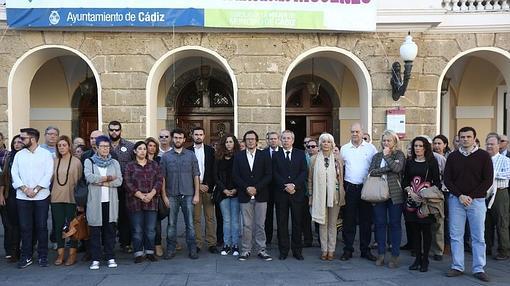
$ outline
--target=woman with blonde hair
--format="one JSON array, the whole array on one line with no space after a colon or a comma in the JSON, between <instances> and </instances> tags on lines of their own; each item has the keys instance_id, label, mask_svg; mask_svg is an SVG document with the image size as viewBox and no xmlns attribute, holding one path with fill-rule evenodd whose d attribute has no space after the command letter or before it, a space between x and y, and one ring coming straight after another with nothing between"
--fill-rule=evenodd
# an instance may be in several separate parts
<instances>
[{"instance_id":1,"label":"woman with blonde hair","mask_svg":"<svg viewBox=\"0 0 510 286\"><path fill-rule=\"evenodd\" d=\"M402 233L401 224L401 220L405 196L400 183L403 169L405 165L405 155L399 148L399 139L396 133L391 130L385 130L381 137L381 151L375 154L369 168L369 175L375 177L386 176L390 197L387 201L374 204L373 210L375 222L376 238L378 249L378 256L376 261L376 265L383 266L386 246L386 236L388 228L390 232L391 250L391 258L387 267L394 268L398 267L398 259L400 252L400 246Z\"/></svg>"},{"instance_id":2,"label":"woman with blonde hair","mask_svg":"<svg viewBox=\"0 0 510 286\"><path fill-rule=\"evenodd\" d=\"M335 159L333 152L335 145L333 136L328 133L323 133L319 138L320 151L311 158L309 167L308 182L309 203L311 207L312 220L319 224L319 234L321 245L321 260L333 260L336 243L337 232L336 225L340 207L345 204L345 192L343 186L343 162L339 159Z\"/></svg>"}]
</instances>

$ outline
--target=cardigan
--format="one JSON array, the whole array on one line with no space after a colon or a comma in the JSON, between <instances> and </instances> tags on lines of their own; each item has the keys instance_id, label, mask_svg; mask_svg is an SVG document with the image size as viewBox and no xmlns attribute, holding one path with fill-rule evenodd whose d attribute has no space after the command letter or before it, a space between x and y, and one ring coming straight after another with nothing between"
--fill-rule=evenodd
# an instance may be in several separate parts
<instances>
[{"instance_id":1,"label":"cardigan","mask_svg":"<svg viewBox=\"0 0 510 286\"><path fill-rule=\"evenodd\" d=\"M54 173L52 181L51 203L68 203L75 204L74 192L75 188L83 173L81 161L77 158L71 155L70 156L70 167L69 164L69 160L62 158L58 170L57 170L59 158L55 158L54 165ZM65 183L62 187L60 183ZM66 173L67 175L67 183L66 180ZM69 172L67 171L69 166Z\"/></svg>"},{"instance_id":2,"label":"cardigan","mask_svg":"<svg viewBox=\"0 0 510 286\"><path fill-rule=\"evenodd\" d=\"M100 182L101 178L98 167L89 160L85 160L84 169L84 173L89 189L87 200L86 211L88 226L102 226L102 206L101 199L102 187L96 184ZM116 176L116 180L110 181L109 192L109 223L117 222L119 204L118 200L117 187L121 186L123 180L120 165L118 161L112 158L112 163L107 166L107 176Z\"/></svg>"},{"instance_id":3,"label":"cardigan","mask_svg":"<svg viewBox=\"0 0 510 286\"><path fill-rule=\"evenodd\" d=\"M400 183L405 164L405 156L403 152L398 149L387 156L383 156L383 151L376 153L372 159L369 169L370 176L379 177L383 175L387 175L387 181L391 200L393 204L398 204L403 203L405 198L403 190ZM383 159L386 161L386 166L381 168L380 166Z\"/></svg>"}]
</instances>

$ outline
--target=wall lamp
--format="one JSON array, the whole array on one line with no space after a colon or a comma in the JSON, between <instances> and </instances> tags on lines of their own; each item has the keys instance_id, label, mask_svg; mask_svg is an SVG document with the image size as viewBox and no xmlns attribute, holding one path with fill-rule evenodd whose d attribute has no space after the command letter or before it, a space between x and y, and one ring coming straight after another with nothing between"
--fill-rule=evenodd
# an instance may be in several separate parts
<instances>
[{"instance_id":1,"label":"wall lamp","mask_svg":"<svg viewBox=\"0 0 510 286\"><path fill-rule=\"evenodd\" d=\"M415 59L418 51L418 47L413 41L411 36L409 32L400 48L400 55L404 62L404 68L403 81L401 75L401 64L398 62L394 62L392 65L392 72L391 76L392 96L393 100L397 101L402 96L404 96L411 74L414 59Z\"/></svg>"}]
</instances>

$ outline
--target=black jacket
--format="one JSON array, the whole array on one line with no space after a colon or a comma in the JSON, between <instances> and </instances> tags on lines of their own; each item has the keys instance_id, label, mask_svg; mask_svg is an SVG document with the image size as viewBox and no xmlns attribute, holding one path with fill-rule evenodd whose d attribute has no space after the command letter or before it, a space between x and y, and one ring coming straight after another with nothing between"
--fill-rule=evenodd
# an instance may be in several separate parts
<instances>
[{"instance_id":1,"label":"black jacket","mask_svg":"<svg viewBox=\"0 0 510 286\"><path fill-rule=\"evenodd\" d=\"M272 178L272 166L271 159L267 152L263 152L263 150L257 150L254 159L253 170L251 170L247 158L246 151L240 151L234 156L233 171L233 180L237 190L240 204L249 202L251 198L248 194L246 189L250 186L255 187L257 191L255 198L257 202L267 202L269 193L268 192L268 186Z\"/></svg>"},{"instance_id":2,"label":"black jacket","mask_svg":"<svg viewBox=\"0 0 510 286\"><path fill-rule=\"evenodd\" d=\"M215 160L214 155L214 150L211 146L204 144L203 145L205 158L204 167L204 173L203 180L199 183L207 185L209 189L207 193L212 193L214 189L215 183L215 179L214 164ZM195 147L191 146L187 148L187 149L193 152L194 152L194 148Z\"/></svg>"},{"instance_id":3,"label":"black jacket","mask_svg":"<svg viewBox=\"0 0 510 286\"><path fill-rule=\"evenodd\" d=\"M306 157L304 151L294 148L290 154L291 158L290 163L285 157L285 150L273 154L273 183L275 187L275 201L284 200L291 197L299 201L303 201L304 199L306 189L307 169ZM286 192L284 184L288 183L294 183L296 192L292 195Z\"/></svg>"}]
</instances>

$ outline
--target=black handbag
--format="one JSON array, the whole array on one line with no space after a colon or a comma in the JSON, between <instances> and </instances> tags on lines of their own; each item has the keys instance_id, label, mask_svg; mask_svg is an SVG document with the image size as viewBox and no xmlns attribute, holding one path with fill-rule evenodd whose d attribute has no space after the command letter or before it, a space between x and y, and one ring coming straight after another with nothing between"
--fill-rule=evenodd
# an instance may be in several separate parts
<instances>
[{"instance_id":1,"label":"black handbag","mask_svg":"<svg viewBox=\"0 0 510 286\"><path fill-rule=\"evenodd\" d=\"M160 197L158 200L158 218L159 220L163 220L165 218L169 216L169 208L167 208L162 198Z\"/></svg>"},{"instance_id":2,"label":"black handbag","mask_svg":"<svg viewBox=\"0 0 510 286\"><path fill-rule=\"evenodd\" d=\"M86 205L88 197L88 185L83 175L81 179L80 179L75 187L74 192L75 201L77 205L78 206L83 207ZM89 157L88 160L90 160L92 164L92 173L94 173L93 162Z\"/></svg>"}]
</instances>

